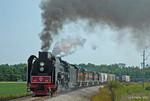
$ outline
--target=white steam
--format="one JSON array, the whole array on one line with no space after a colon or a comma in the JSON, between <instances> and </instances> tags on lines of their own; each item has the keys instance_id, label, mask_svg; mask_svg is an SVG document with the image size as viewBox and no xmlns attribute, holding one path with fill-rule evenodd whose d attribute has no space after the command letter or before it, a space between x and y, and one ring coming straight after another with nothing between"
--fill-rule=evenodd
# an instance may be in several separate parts
<instances>
[{"instance_id":1,"label":"white steam","mask_svg":"<svg viewBox=\"0 0 150 101\"><path fill-rule=\"evenodd\" d=\"M76 51L78 47L83 47L86 41L86 39L82 39L79 37L77 37L73 39L69 37L66 38L68 39L61 39L60 41L56 42L56 43L53 49L52 54L56 56L56 55L60 55L60 57L68 56L68 55L72 54Z\"/></svg>"}]
</instances>

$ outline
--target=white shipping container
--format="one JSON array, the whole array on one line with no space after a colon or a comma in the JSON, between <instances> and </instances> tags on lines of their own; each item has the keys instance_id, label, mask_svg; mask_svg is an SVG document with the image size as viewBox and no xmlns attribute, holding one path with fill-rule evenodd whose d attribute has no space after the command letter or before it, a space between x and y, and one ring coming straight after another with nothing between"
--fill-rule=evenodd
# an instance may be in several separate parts
<instances>
[{"instance_id":1,"label":"white shipping container","mask_svg":"<svg viewBox=\"0 0 150 101\"><path fill-rule=\"evenodd\" d=\"M115 81L115 75L113 74L107 74L108 76L107 75L107 79L108 83L110 81Z\"/></svg>"},{"instance_id":2,"label":"white shipping container","mask_svg":"<svg viewBox=\"0 0 150 101\"><path fill-rule=\"evenodd\" d=\"M101 77L101 82L104 83L102 82L107 82L107 73L100 73Z\"/></svg>"},{"instance_id":3,"label":"white shipping container","mask_svg":"<svg viewBox=\"0 0 150 101\"><path fill-rule=\"evenodd\" d=\"M126 75L122 75L122 81L125 82L130 82L130 76Z\"/></svg>"}]
</instances>

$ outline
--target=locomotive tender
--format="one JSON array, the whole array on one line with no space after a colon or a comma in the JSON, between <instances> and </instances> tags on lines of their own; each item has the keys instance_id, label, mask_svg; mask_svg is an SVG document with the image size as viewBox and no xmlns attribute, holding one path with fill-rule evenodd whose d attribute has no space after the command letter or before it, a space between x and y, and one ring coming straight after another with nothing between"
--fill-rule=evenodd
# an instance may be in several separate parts
<instances>
[{"instance_id":1,"label":"locomotive tender","mask_svg":"<svg viewBox=\"0 0 150 101\"><path fill-rule=\"evenodd\" d=\"M49 52L39 52L39 57L37 58L36 56L32 55L30 56L28 60L27 77L27 91L33 91L33 94L36 95L43 95L52 94L58 91L59 90L63 91L64 90L72 88L84 87L89 86L98 85L108 81L108 80L111 81L115 80L115 75L113 74L100 73L84 69L78 66L70 64L65 61L61 60L61 58L53 55Z\"/></svg>"}]
</instances>

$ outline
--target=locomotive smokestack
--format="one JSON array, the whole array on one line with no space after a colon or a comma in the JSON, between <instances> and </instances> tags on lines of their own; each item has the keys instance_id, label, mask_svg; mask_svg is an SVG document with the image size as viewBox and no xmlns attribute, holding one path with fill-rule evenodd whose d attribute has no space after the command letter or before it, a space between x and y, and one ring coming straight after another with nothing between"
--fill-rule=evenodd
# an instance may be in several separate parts
<instances>
[{"instance_id":1,"label":"locomotive smokestack","mask_svg":"<svg viewBox=\"0 0 150 101\"><path fill-rule=\"evenodd\" d=\"M53 55L49 52L39 52L39 58L43 59L47 58L51 58L52 56Z\"/></svg>"}]
</instances>

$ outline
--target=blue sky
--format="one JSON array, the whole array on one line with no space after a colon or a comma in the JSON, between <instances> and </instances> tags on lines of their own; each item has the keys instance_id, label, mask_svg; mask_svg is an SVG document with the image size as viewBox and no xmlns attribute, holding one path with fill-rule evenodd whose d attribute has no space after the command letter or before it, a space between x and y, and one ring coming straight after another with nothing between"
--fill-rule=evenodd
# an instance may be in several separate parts
<instances>
[{"instance_id":1,"label":"blue sky","mask_svg":"<svg viewBox=\"0 0 150 101\"><path fill-rule=\"evenodd\" d=\"M5 63L10 63L10 64L23 62L24 63L25 63L29 55L35 53L35 51L39 50L40 46L40 41L38 37L38 34L41 30L42 25L41 22L41 17L40 15L41 11L39 7L40 0L0 0L0 42L0 47L1 45L0 52L0 64Z\"/></svg>"},{"instance_id":2,"label":"blue sky","mask_svg":"<svg viewBox=\"0 0 150 101\"><path fill-rule=\"evenodd\" d=\"M38 36L42 29L41 9L39 8L40 0L0 0L0 64L7 64L5 63L11 64L26 63L29 56L33 54L38 56L38 51L40 51L41 43L41 41ZM83 48L78 48L78 50L75 54L68 56L64 58L62 58L70 63L86 63L103 64L124 63L125 63L130 66L134 65L135 66L139 66L142 61L142 55L141 57L142 51L137 51L134 45L126 40L122 43L117 43L115 40L115 32L108 27L107 27L103 29L103 27L96 27L95 30L90 31L83 26L85 25L84 21L80 21L75 23L71 23L67 25L66 24L61 32L60 30L60 35L55 37L54 42L50 50L51 51L53 47L55 42L59 40L63 37L70 36L72 37L79 36L88 40ZM91 50L91 44L95 44L99 47L95 50ZM149 50L146 51L149 52Z\"/></svg>"}]
</instances>

